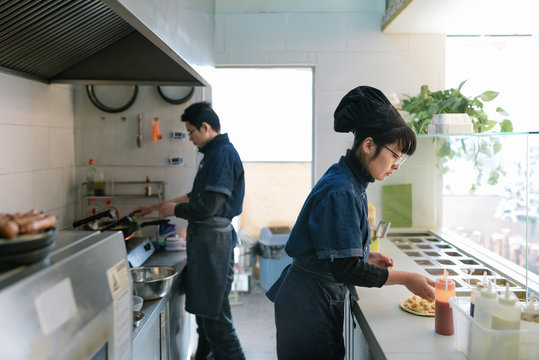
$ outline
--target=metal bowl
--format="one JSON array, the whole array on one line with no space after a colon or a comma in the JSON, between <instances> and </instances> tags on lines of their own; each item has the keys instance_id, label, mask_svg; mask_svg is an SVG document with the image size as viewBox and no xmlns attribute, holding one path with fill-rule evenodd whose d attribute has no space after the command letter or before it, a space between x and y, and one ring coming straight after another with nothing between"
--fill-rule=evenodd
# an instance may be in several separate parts
<instances>
[{"instance_id":1,"label":"metal bowl","mask_svg":"<svg viewBox=\"0 0 539 360\"><path fill-rule=\"evenodd\" d=\"M133 281L133 288L134 294L141 297L145 300L159 299L168 294L173 283L178 274L175 268L164 266L153 266L151 267L140 267L131 269L131 273Z\"/></svg>"}]
</instances>

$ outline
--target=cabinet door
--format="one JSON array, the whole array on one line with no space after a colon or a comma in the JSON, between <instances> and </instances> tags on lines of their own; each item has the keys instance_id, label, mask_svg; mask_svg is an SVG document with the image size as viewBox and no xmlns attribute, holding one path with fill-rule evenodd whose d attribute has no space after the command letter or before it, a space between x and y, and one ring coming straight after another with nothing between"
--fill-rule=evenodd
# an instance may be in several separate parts
<instances>
[{"instance_id":1,"label":"cabinet door","mask_svg":"<svg viewBox=\"0 0 539 360\"><path fill-rule=\"evenodd\" d=\"M144 329L144 333L139 334L140 339L134 343L133 350L133 360L161 360L161 352L160 347L161 343L160 338L160 322L157 317L152 323L146 324L146 327Z\"/></svg>"},{"instance_id":2,"label":"cabinet door","mask_svg":"<svg viewBox=\"0 0 539 360\"><path fill-rule=\"evenodd\" d=\"M168 360L170 352L170 318L169 314L170 302L167 302L164 308L161 312L159 317L160 319L160 351L161 355L160 360Z\"/></svg>"}]
</instances>

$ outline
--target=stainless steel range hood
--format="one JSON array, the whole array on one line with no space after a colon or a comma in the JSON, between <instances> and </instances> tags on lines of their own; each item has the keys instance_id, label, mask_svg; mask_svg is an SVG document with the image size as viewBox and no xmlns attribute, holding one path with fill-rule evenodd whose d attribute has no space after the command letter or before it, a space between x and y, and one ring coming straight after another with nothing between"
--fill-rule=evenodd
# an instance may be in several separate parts
<instances>
[{"instance_id":1,"label":"stainless steel range hood","mask_svg":"<svg viewBox=\"0 0 539 360\"><path fill-rule=\"evenodd\" d=\"M106 1L114 7L116 12L104 2L99 0L5 0L0 2L0 71L48 83L102 84L173 85L206 86L206 82L196 71L165 43L115 1Z\"/></svg>"}]
</instances>

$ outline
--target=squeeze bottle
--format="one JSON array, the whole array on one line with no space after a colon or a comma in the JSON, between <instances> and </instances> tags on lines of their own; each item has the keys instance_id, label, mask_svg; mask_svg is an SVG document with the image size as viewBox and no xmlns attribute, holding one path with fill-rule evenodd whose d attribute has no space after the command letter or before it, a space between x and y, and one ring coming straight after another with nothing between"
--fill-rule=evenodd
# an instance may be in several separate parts
<instances>
[{"instance_id":1,"label":"squeeze bottle","mask_svg":"<svg viewBox=\"0 0 539 360\"><path fill-rule=\"evenodd\" d=\"M488 282L487 277L487 273L486 270L483 274L483 278L482 282L477 284L472 290L470 300L470 317L474 317L475 304L475 300L481 291L483 289L486 287Z\"/></svg>"},{"instance_id":2,"label":"squeeze bottle","mask_svg":"<svg viewBox=\"0 0 539 360\"><path fill-rule=\"evenodd\" d=\"M447 270L444 269L444 273L443 278L436 280L435 285L435 332L442 335L454 335L453 315L452 310L449 304L449 298L454 297L455 295L455 282L451 279L447 278Z\"/></svg>"},{"instance_id":3,"label":"squeeze bottle","mask_svg":"<svg viewBox=\"0 0 539 360\"><path fill-rule=\"evenodd\" d=\"M533 344L537 342L537 338L539 335L539 308L535 304L535 299L533 294L531 294L529 303L522 309L521 318L521 328L523 331L523 335L521 341L524 343ZM531 359L535 356L537 356L535 346L529 346L527 347L521 347L519 352L519 356L523 358Z\"/></svg>"},{"instance_id":4,"label":"squeeze bottle","mask_svg":"<svg viewBox=\"0 0 539 360\"><path fill-rule=\"evenodd\" d=\"M496 304L498 294L495 289L492 281L489 281L488 286L480 291L479 296L476 297L475 302L474 318L476 319L479 324L488 329L492 329L492 310Z\"/></svg>"},{"instance_id":5,"label":"squeeze bottle","mask_svg":"<svg viewBox=\"0 0 539 360\"><path fill-rule=\"evenodd\" d=\"M489 281L488 286L482 289L475 300L475 304L474 317L475 321L471 321L472 328L471 345L471 359L491 359L491 336L488 330L492 329L492 311L496 303L497 297L498 295L491 280Z\"/></svg>"},{"instance_id":6,"label":"squeeze bottle","mask_svg":"<svg viewBox=\"0 0 539 360\"><path fill-rule=\"evenodd\" d=\"M495 330L520 330L521 308L517 300L516 296L509 291L509 285L507 282L504 296L499 296L497 302L492 311L492 328ZM506 360L519 359L519 334L517 333L512 335L508 334L498 337L497 340L492 342L492 359L495 360L501 359Z\"/></svg>"}]
</instances>

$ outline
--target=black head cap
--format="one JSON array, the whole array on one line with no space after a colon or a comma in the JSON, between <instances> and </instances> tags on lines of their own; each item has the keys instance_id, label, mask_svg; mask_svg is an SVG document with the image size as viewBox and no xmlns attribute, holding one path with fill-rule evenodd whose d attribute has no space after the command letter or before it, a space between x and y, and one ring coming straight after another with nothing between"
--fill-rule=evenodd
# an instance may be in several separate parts
<instances>
[{"instance_id":1,"label":"black head cap","mask_svg":"<svg viewBox=\"0 0 539 360\"><path fill-rule=\"evenodd\" d=\"M385 129L389 130L396 127L406 126L406 123L398 112L391 104L385 95L379 90L375 88L367 86L358 86L343 97L335 111L334 116L334 130L337 132L354 132L352 133L367 131L370 129Z\"/></svg>"}]
</instances>

